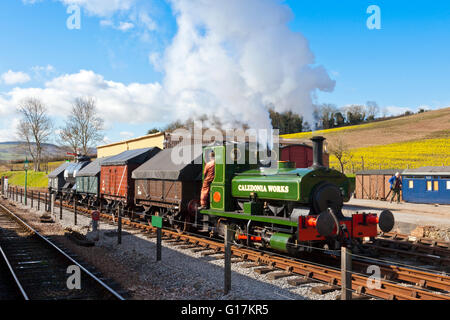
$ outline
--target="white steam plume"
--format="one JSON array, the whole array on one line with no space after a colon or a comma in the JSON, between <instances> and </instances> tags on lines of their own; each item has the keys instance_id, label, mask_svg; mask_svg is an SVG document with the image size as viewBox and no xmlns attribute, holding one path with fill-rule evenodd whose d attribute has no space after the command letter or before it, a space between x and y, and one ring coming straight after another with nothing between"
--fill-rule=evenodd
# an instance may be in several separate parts
<instances>
[{"instance_id":1,"label":"white steam plume","mask_svg":"<svg viewBox=\"0 0 450 320\"><path fill-rule=\"evenodd\" d=\"M225 1L191 0L171 0L172 6L177 18L178 31L171 45L166 50L163 62L165 77L163 86L181 119L197 114L215 115L226 124L231 124L236 120L247 123L254 128L271 128L267 106L272 103L277 111L281 112L289 110L302 114L307 121L312 119L312 96L315 90L332 91L336 82L331 80L324 68L314 66L314 57L304 36L300 33L291 31L287 25L292 18L292 11L279 0L229 0Z\"/></svg>"}]
</instances>

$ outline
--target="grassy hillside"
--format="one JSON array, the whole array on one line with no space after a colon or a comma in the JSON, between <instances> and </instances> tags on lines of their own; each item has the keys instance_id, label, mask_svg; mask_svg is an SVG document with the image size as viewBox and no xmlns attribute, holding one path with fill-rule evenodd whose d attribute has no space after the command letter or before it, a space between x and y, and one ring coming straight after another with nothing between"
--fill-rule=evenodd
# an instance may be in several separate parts
<instances>
[{"instance_id":1,"label":"grassy hillside","mask_svg":"<svg viewBox=\"0 0 450 320\"><path fill-rule=\"evenodd\" d=\"M345 167L346 172L353 172L362 169L364 164L364 169L413 168L424 166L433 166L450 165L450 108L446 108L394 119L359 125L312 132L304 132L281 136L285 138L308 139L314 135L322 135L327 138L328 145L334 145L340 138L349 148L349 155L344 159L348 162ZM337 158L330 155L330 167L340 168Z\"/></svg>"},{"instance_id":2,"label":"grassy hillside","mask_svg":"<svg viewBox=\"0 0 450 320\"><path fill-rule=\"evenodd\" d=\"M48 178L46 172L40 172L28 171L27 180L27 184L29 187L44 188L48 187ZM8 177L8 184L16 186L25 186L25 171L5 171L0 173L0 177L4 176Z\"/></svg>"}]
</instances>

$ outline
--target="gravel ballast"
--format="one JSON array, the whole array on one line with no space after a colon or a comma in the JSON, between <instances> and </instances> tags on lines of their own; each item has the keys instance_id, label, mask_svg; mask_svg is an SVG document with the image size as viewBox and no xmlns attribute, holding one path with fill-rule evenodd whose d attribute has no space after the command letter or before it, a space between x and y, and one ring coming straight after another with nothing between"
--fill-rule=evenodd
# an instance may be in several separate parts
<instances>
[{"instance_id":1,"label":"gravel ballast","mask_svg":"<svg viewBox=\"0 0 450 320\"><path fill-rule=\"evenodd\" d=\"M54 219L57 223L49 224L40 223L39 217L44 213L19 204L14 204L20 216L45 235L54 237L67 248L103 273L107 277L116 281L130 294L131 299L162 300L205 300L306 300L310 299L317 300L335 299L341 292L336 291L321 295L312 292L310 288L324 284L318 283L311 283L298 286L290 286L287 281L296 276L273 280L267 279L267 275L256 274L251 268L242 267L244 262L232 264L232 277L231 290L227 295L223 295L224 275L224 259L216 259L212 256L202 257L200 252L195 253L188 249L181 249L163 241L162 248L162 261L156 262L156 239L147 237L143 232L124 226L122 234L122 243L117 245L117 226L100 221L98 234L92 232L91 219L81 214L77 214L77 226L74 225L74 213L63 209L63 219L59 220L59 208L55 209ZM64 237L64 229L69 229L82 233L90 239L99 238L94 247L81 247ZM6 204L14 202L1 201Z\"/></svg>"}]
</instances>

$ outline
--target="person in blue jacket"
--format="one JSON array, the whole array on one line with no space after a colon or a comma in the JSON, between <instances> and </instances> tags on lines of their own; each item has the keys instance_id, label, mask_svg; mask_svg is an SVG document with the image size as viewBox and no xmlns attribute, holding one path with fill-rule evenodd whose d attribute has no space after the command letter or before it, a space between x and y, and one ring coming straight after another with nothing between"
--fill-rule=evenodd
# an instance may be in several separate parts
<instances>
[{"instance_id":1,"label":"person in blue jacket","mask_svg":"<svg viewBox=\"0 0 450 320\"><path fill-rule=\"evenodd\" d=\"M392 192L392 196L390 202L391 204L394 199L394 198L397 194L397 203L400 203L400 194L402 187L402 182L399 171L396 174L389 179L390 187Z\"/></svg>"}]
</instances>

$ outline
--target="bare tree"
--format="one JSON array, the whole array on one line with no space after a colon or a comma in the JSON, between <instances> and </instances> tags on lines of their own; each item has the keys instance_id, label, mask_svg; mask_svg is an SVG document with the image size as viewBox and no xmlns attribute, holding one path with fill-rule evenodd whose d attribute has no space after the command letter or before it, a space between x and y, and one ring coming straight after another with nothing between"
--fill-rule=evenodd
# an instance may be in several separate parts
<instances>
[{"instance_id":1,"label":"bare tree","mask_svg":"<svg viewBox=\"0 0 450 320\"><path fill-rule=\"evenodd\" d=\"M79 149L80 145L80 141L77 134L76 133L75 135L76 131L71 123L66 123L64 127L61 127L59 131L58 142L60 145L65 147L69 150L74 153L77 153Z\"/></svg>"},{"instance_id":2,"label":"bare tree","mask_svg":"<svg viewBox=\"0 0 450 320\"><path fill-rule=\"evenodd\" d=\"M25 140L26 142L27 148L33 160L35 171L40 171L41 160L42 160L43 145L50 137L52 133L53 123L47 113L47 109L43 103L39 99L33 98L28 98L19 105L17 110L21 114L22 118L17 129L17 134L21 140Z\"/></svg>"},{"instance_id":3,"label":"bare tree","mask_svg":"<svg viewBox=\"0 0 450 320\"><path fill-rule=\"evenodd\" d=\"M65 141L65 144L76 150L79 147L84 154L88 154L89 148L93 146L94 143L102 140L104 136L102 133L104 120L97 116L95 100L92 98L77 98L74 103L70 114L66 122L65 127L61 129L60 138L61 140Z\"/></svg>"},{"instance_id":4,"label":"bare tree","mask_svg":"<svg viewBox=\"0 0 450 320\"><path fill-rule=\"evenodd\" d=\"M337 139L329 143L329 152L335 156L339 162L341 167L341 172L345 174L345 168L344 168L347 163L351 162L353 155L350 151L349 147L340 136Z\"/></svg>"},{"instance_id":5,"label":"bare tree","mask_svg":"<svg viewBox=\"0 0 450 320\"><path fill-rule=\"evenodd\" d=\"M367 120L371 121L375 119L377 116L380 110L377 103L374 101L368 101L366 104L366 108Z\"/></svg>"}]
</instances>

